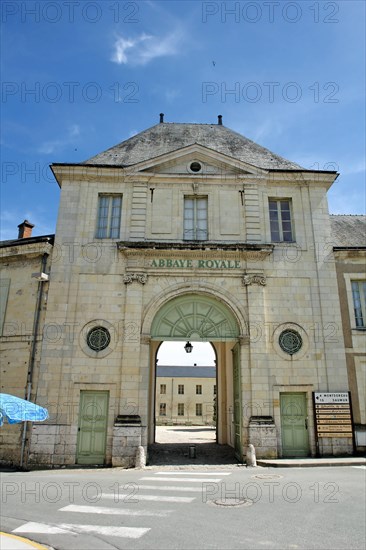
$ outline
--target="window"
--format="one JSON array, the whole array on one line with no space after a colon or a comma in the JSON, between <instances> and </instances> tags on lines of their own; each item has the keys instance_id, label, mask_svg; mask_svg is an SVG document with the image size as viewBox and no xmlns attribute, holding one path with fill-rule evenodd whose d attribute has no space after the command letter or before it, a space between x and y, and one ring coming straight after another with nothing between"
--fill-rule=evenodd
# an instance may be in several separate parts
<instances>
[{"instance_id":1,"label":"window","mask_svg":"<svg viewBox=\"0 0 366 550\"><path fill-rule=\"evenodd\" d=\"M166 416L166 403L160 403L159 412L159 416Z\"/></svg>"},{"instance_id":2,"label":"window","mask_svg":"<svg viewBox=\"0 0 366 550\"><path fill-rule=\"evenodd\" d=\"M197 395L201 395L202 393L202 385L196 385L196 393Z\"/></svg>"},{"instance_id":3,"label":"window","mask_svg":"<svg viewBox=\"0 0 366 550\"><path fill-rule=\"evenodd\" d=\"M98 326L90 330L87 335L87 346L94 351L98 352L102 351L107 348L110 342L111 337L109 331L104 327Z\"/></svg>"},{"instance_id":4,"label":"window","mask_svg":"<svg viewBox=\"0 0 366 550\"><path fill-rule=\"evenodd\" d=\"M213 395L216 395L217 394L217 390L216 383L213 387Z\"/></svg>"},{"instance_id":5,"label":"window","mask_svg":"<svg viewBox=\"0 0 366 550\"><path fill-rule=\"evenodd\" d=\"M184 394L184 386L183 384L179 384L178 387L178 394Z\"/></svg>"},{"instance_id":6,"label":"window","mask_svg":"<svg viewBox=\"0 0 366 550\"><path fill-rule=\"evenodd\" d=\"M269 214L270 218L271 240L274 242L294 242L294 239L291 216L291 199L269 199Z\"/></svg>"},{"instance_id":7,"label":"window","mask_svg":"<svg viewBox=\"0 0 366 550\"><path fill-rule=\"evenodd\" d=\"M122 195L100 195L98 205L98 214L96 238L119 238L120 234L121 211L122 201Z\"/></svg>"},{"instance_id":8,"label":"window","mask_svg":"<svg viewBox=\"0 0 366 550\"><path fill-rule=\"evenodd\" d=\"M300 335L297 331L291 329L287 329L282 331L279 337L279 344L282 350L292 356L300 350L302 346L302 339Z\"/></svg>"},{"instance_id":9,"label":"window","mask_svg":"<svg viewBox=\"0 0 366 550\"><path fill-rule=\"evenodd\" d=\"M202 416L202 404L200 403L196 403L196 416Z\"/></svg>"},{"instance_id":10,"label":"window","mask_svg":"<svg viewBox=\"0 0 366 550\"><path fill-rule=\"evenodd\" d=\"M166 384L160 384L160 394L166 394Z\"/></svg>"},{"instance_id":11,"label":"window","mask_svg":"<svg viewBox=\"0 0 366 550\"><path fill-rule=\"evenodd\" d=\"M366 328L366 281L351 281L353 300L356 328Z\"/></svg>"},{"instance_id":12,"label":"window","mask_svg":"<svg viewBox=\"0 0 366 550\"><path fill-rule=\"evenodd\" d=\"M208 237L208 225L207 220L208 216L207 211L207 197L184 197L184 240L206 240Z\"/></svg>"},{"instance_id":13,"label":"window","mask_svg":"<svg viewBox=\"0 0 366 550\"><path fill-rule=\"evenodd\" d=\"M184 416L184 403L178 403L178 416Z\"/></svg>"},{"instance_id":14,"label":"window","mask_svg":"<svg viewBox=\"0 0 366 550\"><path fill-rule=\"evenodd\" d=\"M189 167L190 169L193 173L197 173L201 171L202 167L201 163L195 161L191 163Z\"/></svg>"}]
</instances>

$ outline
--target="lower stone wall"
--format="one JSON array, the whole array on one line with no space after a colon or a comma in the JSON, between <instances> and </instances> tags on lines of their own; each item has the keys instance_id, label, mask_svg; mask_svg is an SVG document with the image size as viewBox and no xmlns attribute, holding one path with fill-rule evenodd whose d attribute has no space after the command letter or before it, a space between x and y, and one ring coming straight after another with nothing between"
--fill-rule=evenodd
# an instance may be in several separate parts
<instances>
[{"instance_id":1,"label":"lower stone wall","mask_svg":"<svg viewBox=\"0 0 366 550\"><path fill-rule=\"evenodd\" d=\"M133 468L135 464L136 453L139 446L143 445L142 428L143 427L134 425L126 425L122 426L113 426L113 433L112 460L112 466L127 468Z\"/></svg>"},{"instance_id":2,"label":"lower stone wall","mask_svg":"<svg viewBox=\"0 0 366 550\"><path fill-rule=\"evenodd\" d=\"M335 456L353 455L353 442L352 438L319 438L319 456Z\"/></svg>"},{"instance_id":3,"label":"lower stone wall","mask_svg":"<svg viewBox=\"0 0 366 550\"><path fill-rule=\"evenodd\" d=\"M277 436L275 424L273 422L269 423L249 423L249 443L254 445L256 453L257 458L268 459L273 458L277 458Z\"/></svg>"},{"instance_id":4,"label":"lower stone wall","mask_svg":"<svg viewBox=\"0 0 366 550\"><path fill-rule=\"evenodd\" d=\"M0 465L13 466L19 466L20 462L21 448L22 435L23 429L23 424L14 424L10 425L5 422L0 429Z\"/></svg>"}]
</instances>

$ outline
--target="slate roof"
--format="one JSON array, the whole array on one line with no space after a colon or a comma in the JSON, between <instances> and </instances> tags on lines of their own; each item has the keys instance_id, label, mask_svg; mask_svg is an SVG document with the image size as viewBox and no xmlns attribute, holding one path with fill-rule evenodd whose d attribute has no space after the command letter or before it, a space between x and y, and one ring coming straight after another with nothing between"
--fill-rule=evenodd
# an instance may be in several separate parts
<instances>
[{"instance_id":1,"label":"slate roof","mask_svg":"<svg viewBox=\"0 0 366 550\"><path fill-rule=\"evenodd\" d=\"M49 235L41 236L37 236L25 238L20 238L0 241L0 248L3 248L13 246L22 246L39 243L45 242L49 243L53 245L54 243L54 239L55 235L53 233Z\"/></svg>"},{"instance_id":2,"label":"slate roof","mask_svg":"<svg viewBox=\"0 0 366 550\"><path fill-rule=\"evenodd\" d=\"M157 366L157 377L184 378L216 378L216 367L200 366L162 366Z\"/></svg>"},{"instance_id":3,"label":"slate roof","mask_svg":"<svg viewBox=\"0 0 366 550\"><path fill-rule=\"evenodd\" d=\"M334 247L366 247L366 216L362 215L331 215L330 218L332 233Z\"/></svg>"},{"instance_id":4,"label":"slate roof","mask_svg":"<svg viewBox=\"0 0 366 550\"><path fill-rule=\"evenodd\" d=\"M242 161L256 167L264 169L306 170L299 165L277 155L230 129L218 124L168 123L163 122L151 127L97 155L83 162L82 164L120 166L130 166L189 146L194 144L198 144L210 149Z\"/></svg>"}]
</instances>

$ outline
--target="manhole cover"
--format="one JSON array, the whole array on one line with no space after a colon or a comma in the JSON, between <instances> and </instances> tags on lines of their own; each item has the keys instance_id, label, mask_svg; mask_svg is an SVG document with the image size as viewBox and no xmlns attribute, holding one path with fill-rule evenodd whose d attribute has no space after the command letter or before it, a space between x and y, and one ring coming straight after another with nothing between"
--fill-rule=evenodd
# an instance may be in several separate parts
<instances>
[{"instance_id":1,"label":"manhole cover","mask_svg":"<svg viewBox=\"0 0 366 550\"><path fill-rule=\"evenodd\" d=\"M283 476L278 474L257 474L252 476L250 476L254 478L267 480L268 479L279 479L283 478Z\"/></svg>"},{"instance_id":2,"label":"manhole cover","mask_svg":"<svg viewBox=\"0 0 366 550\"><path fill-rule=\"evenodd\" d=\"M222 507L230 507L247 506L251 506L253 503L253 501L249 499L224 498L223 498L219 499L215 500L209 501L210 504Z\"/></svg>"}]
</instances>

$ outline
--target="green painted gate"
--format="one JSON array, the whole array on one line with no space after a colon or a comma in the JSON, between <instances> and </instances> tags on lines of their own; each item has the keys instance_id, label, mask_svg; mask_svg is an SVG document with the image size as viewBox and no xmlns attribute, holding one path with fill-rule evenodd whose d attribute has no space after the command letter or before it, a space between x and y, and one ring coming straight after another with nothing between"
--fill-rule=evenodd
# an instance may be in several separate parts
<instances>
[{"instance_id":1,"label":"green painted gate","mask_svg":"<svg viewBox=\"0 0 366 550\"><path fill-rule=\"evenodd\" d=\"M307 425L307 405L305 393L282 393L280 397L281 423L282 439L282 453L284 457L300 457L309 455L309 441Z\"/></svg>"},{"instance_id":2,"label":"green painted gate","mask_svg":"<svg viewBox=\"0 0 366 550\"><path fill-rule=\"evenodd\" d=\"M78 464L104 464L105 458L107 428L109 393L108 391L80 391L80 398L79 421L77 445L77 455L76 460Z\"/></svg>"},{"instance_id":3,"label":"green painted gate","mask_svg":"<svg viewBox=\"0 0 366 550\"><path fill-rule=\"evenodd\" d=\"M241 403L241 387L240 364L240 348L239 344L236 344L232 351L233 355L233 374L234 406L234 443L235 455L238 460L241 461L243 460L242 452L241 435L241 409L242 411Z\"/></svg>"}]
</instances>

